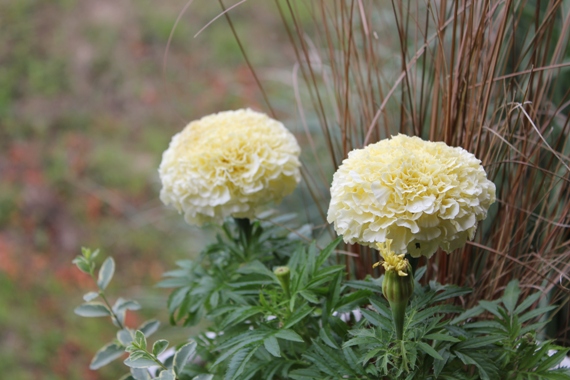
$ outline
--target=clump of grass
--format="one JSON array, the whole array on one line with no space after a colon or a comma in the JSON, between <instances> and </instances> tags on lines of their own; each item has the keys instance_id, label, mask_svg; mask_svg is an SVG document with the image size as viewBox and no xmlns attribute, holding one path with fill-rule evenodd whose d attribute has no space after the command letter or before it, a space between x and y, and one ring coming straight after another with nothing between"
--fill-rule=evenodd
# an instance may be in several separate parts
<instances>
[{"instance_id":1,"label":"clump of grass","mask_svg":"<svg viewBox=\"0 0 570 380\"><path fill-rule=\"evenodd\" d=\"M329 198L328 189L333 172L352 149L359 148L399 132L462 147L479 157L497 188L497 201L486 222L481 225L474 241L450 255L440 251L431 259L427 278L437 278L440 282L472 286L476 291L462 300L468 308L481 299L496 299L512 278L520 278L523 296L537 287L545 286L550 302L568 306L570 278L570 120L569 116L570 12L566 2L553 0L547 1L464 2L408 1L377 2L361 1L302 2L286 0L274 1L296 56L293 84L300 121L310 153L305 160L305 184L319 210L308 216L316 225L326 225L325 216ZM346 248L346 264L356 278L372 273L373 252L355 246ZM557 337L568 345L570 328L566 321L558 326ZM309 13L312 23L300 22Z\"/></svg>"}]
</instances>

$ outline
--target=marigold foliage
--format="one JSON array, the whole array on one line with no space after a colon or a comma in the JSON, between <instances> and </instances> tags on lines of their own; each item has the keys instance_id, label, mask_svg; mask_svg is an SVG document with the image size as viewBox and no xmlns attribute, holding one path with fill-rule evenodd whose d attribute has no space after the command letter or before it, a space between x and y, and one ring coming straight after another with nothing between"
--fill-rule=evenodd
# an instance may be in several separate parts
<instances>
[{"instance_id":1,"label":"marigold foliage","mask_svg":"<svg viewBox=\"0 0 570 380\"><path fill-rule=\"evenodd\" d=\"M392 249L397 253L408 253L414 257L424 256L429 257L440 247L447 253L463 246L467 239L473 239L479 221L486 217L488 208L495 200L495 185L488 179L480 161L474 155L459 147L450 147L442 142L431 142L402 134L351 152L334 175L331 191L331 199L327 219L347 243L357 243L373 247L392 238Z\"/></svg>"},{"instance_id":2,"label":"marigold foliage","mask_svg":"<svg viewBox=\"0 0 570 380\"><path fill-rule=\"evenodd\" d=\"M221 223L225 217L252 218L268 203L277 202L294 190L300 179L300 148L294 136L279 122L270 118L266 115L249 109L220 112L190 123L184 130L173 137L168 148L163 154L159 170L162 187L160 198L164 204L174 206L180 213L184 213L185 220L190 224L201 225L207 222Z\"/></svg>"}]
</instances>

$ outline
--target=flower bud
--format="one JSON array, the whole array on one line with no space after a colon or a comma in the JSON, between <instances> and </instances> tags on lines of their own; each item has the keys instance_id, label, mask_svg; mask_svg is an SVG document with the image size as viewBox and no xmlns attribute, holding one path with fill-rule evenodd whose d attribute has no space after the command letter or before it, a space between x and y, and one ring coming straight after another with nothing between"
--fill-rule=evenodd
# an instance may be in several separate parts
<instances>
[{"instance_id":1,"label":"flower bud","mask_svg":"<svg viewBox=\"0 0 570 380\"><path fill-rule=\"evenodd\" d=\"M274 273L279 281L287 297L289 298L290 294L289 290L290 278L290 269L286 266L282 266L274 269Z\"/></svg>"},{"instance_id":2,"label":"flower bud","mask_svg":"<svg viewBox=\"0 0 570 380\"><path fill-rule=\"evenodd\" d=\"M375 267L381 264L386 270L382 285L382 291L390 305L395 326L397 339L401 340L403 337L403 329L406 306L413 293L414 289L414 279L410 274L412 273L411 266L408 261L404 258L405 254L397 255L390 249L391 240L388 240L382 244L378 243L377 246L384 260L385 261L374 264Z\"/></svg>"}]
</instances>

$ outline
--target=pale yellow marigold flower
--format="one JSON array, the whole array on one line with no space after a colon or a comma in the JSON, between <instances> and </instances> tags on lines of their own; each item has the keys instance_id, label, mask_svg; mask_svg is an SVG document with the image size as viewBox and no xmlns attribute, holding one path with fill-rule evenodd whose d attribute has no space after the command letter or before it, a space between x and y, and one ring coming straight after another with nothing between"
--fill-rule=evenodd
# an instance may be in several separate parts
<instances>
[{"instance_id":1,"label":"pale yellow marigold flower","mask_svg":"<svg viewBox=\"0 0 570 380\"><path fill-rule=\"evenodd\" d=\"M249 109L220 112L190 123L184 130L173 137L168 148L163 154L159 170L162 187L160 197L163 203L174 206L179 212L184 213L185 219L189 224L201 225L207 222L221 223L225 217L232 216L238 218L252 218L268 204L279 201L294 190L300 179L300 148L294 136L279 122L270 118L266 115Z\"/></svg>"},{"instance_id":2,"label":"pale yellow marigold flower","mask_svg":"<svg viewBox=\"0 0 570 380\"><path fill-rule=\"evenodd\" d=\"M392 239L392 248L397 254L408 253L414 257L424 256L429 257L440 247L447 253L463 246L467 240L474 238L478 222L486 217L488 208L495 200L495 185L488 180L480 161L474 155L459 147L452 148L441 142L430 142L402 134L351 152L334 175L331 190L331 199L327 219L347 243L357 243L374 247L377 243Z\"/></svg>"},{"instance_id":3,"label":"pale yellow marigold flower","mask_svg":"<svg viewBox=\"0 0 570 380\"><path fill-rule=\"evenodd\" d=\"M391 239L387 239L384 243L377 243L377 247L384 261L381 261L374 264L373 267L374 268L380 265L384 267L385 271L396 271L399 276L406 276L408 275L407 271L409 267L409 263L407 259L405 259L405 254L401 254L397 255L391 250Z\"/></svg>"}]
</instances>

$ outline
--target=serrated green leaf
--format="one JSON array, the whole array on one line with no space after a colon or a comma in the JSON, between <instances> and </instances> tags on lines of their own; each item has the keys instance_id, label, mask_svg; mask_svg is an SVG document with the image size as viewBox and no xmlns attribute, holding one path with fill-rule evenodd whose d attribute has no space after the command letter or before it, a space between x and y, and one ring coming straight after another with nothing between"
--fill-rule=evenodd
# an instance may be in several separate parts
<instances>
[{"instance_id":1,"label":"serrated green leaf","mask_svg":"<svg viewBox=\"0 0 570 380\"><path fill-rule=\"evenodd\" d=\"M281 357L280 349L278 341L276 337L272 335L269 335L263 342L264 346L268 352L272 355L276 357Z\"/></svg>"},{"instance_id":2,"label":"serrated green leaf","mask_svg":"<svg viewBox=\"0 0 570 380\"><path fill-rule=\"evenodd\" d=\"M330 347L334 349L339 349L338 345L334 340L330 331L328 328L321 328L319 332L319 336L323 341L326 344Z\"/></svg>"},{"instance_id":3,"label":"serrated green leaf","mask_svg":"<svg viewBox=\"0 0 570 380\"><path fill-rule=\"evenodd\" d=\"M320 252L317 259L315 268L318 268L322 266L342 239L342 237L338 237L333 241L324 249Z\"/></svg>"},{"instance_id":4,"label":"serrated green leaf","mask_svg":"<svg viewBox=\"0 0 570 380\"><path fill-rule=\"evenodd\" d=\"M85 317L101 317L110 316L111 313L107 306L101 303L97 302L90 302L81 305L74 310L75 314Z\"/></svg>"},{"instance_id":5,"label":"serrated green leaf","mask_svg":"<svg viewBox=\"0 0 570 380\"><path fill-rule=\"evenodd\" d=\"M290 372L289 373L289 378L295 380L313 380L323 378L323 374L317 369L313 367L308 367L310 368L297 369Z\"/></svg>"},{"instance_id":6,"label":"serrated green leaf","mask_svg":"<svg viewBox=\"0 0 570 380\"><path fill-rule=\"evenodd\" d=\"M138 327L138 331L139 330L147 337L148 337L158 330L159 325L160 327L160 322L156 320L150 320L146 321Z\"/></svg>"},{"instance_id":7,"label":"serrated green leaf","mask_svg":"<svg viewBox=\"0 0 570 380\"><path fill-rule=\"evenodd\" d=\"M433 333L435 334L429 334L424 336L425 339L427 339L439 341L456 342L460 342L460 339L457 338L450 335L438 333Z\"/></svg>"},{"instance_id":8,"label":"serrated green leaf","mask_svg":"<svg viewBox=\"0 0 570 380\"><path fill-rule=\"evenodd\" d=\"M366 290L377 293L381 291L381 284L374 283L372 278L371 279L367 281L363 280L354 280L345 282L344 285L354 289Z\"/></svg>"},{"instance_id":9,"label":"serrated green leaf","mask_svg":"<svg viewBox=\"0 0 570 380\"><path fill-rule=\"evenodd\" d=\"M217 348L220 350L221 354L211 366L215 367L222 362L227 358L232 355L239 350L244 347L256 343L263 344L262 343L258 343L267 337L265 332L254 330L252 330L237 336L225 342Z\"/></svg>"},{"instance_id":10,"label":"serrated green leaf","mask_svg":"<svg viewBox=\"0 0 570 380\"><path fill-rule=\"evenodd\" d=\"M465 364L470 365L475 365L479 371L480 379L484 380L498 379L498 372L491 362L487 362L483 360L473 353L468 354L464 352L455 351L455 355Z\"/></svg>"},{"instance_id":11,"label":"serrated green leaf","mask_svg":"<svg viewBox=\"0 0 570 380\"><path fill-rule=\"evenodd\" d=\"M310 307L309 305L305 304L300 308L294 311L290 317L286 320L284 324L283 329L288 329L294 326L308 315L313 312L314 308Z\"/></svg>"},{"instance_id":12,"label":"serrated green leaf","mask_svg":"<svg viewBox=\"0 0 570 380\"><path fill-rule=\"evenodd\" d=\"M464 321L468 319L473 318L480 315L480 314L484 312L484 310L482 306L478 305L462 313L458 316L452 320L451 319L450 325L454 325Z\"/></svg>"},{"instance_id":13,"label":"serrated green leaf","mask_svg":"<svg viewBox=\"0 0 570 380\"><path fill-rule=\"evenodd\" d=\"M505 338L501 336L486 336L484 337L479 337L476 339L470 339L459 343L454 347L458 350L464 350L477 348L493 344L499 342Z\"/></svg>"},{"instance_id":14,"label":"serrated green leaf","mask_svg":"<svg viewBox=\"0 0 570 380\"><path fill-rule=\"evenodd\" d=\"M563 350L558 350L558 351L541 362L537 368L537 372L543 371L547 371L558 365L565 358L568 351L568 349L561 349Z\"/></svg>"},{"instance_id":15,"label":"serrated green leaf","mask_svg":"<svg viewBox=\"0 0 570 380\"><path fill-rule=\"evenodd\" d=\"M192 342L187 343L180 347L176 352L174 356L173 366L174 368L174 372L178 375L181 373L189 359L195 355L196 349L196 342L192 341Z\"/></svg>"},{"instance_id":16,"label":"serrated green leaf","mask_svg":"<svg viewBox=\"0 0 570 380\"><path fill-rule=\"evenodd\" d=\"M96 292L87 292L83 297L83 299L87 302L89 302L93 300L99 296L100 295Z\"/></svg>"},{"instance_id":17,"label":"serrated green leaf","mask_svg":"<svg viewBox=\"0 0 570 380\"><path fill-rule=\"evenodd\" d=\"M307 290L303 290L301 291L300 292L301 296L307 300L308 301L314 303L319 303L319 300L315 293L312 292Z\"/></svg>"},{"instance_id":18,"label":"serrated green leaf","mask_svg":"<svg viewBox=\"0 0 570 380\"><path fill-rule=\"evenodd\" d=\"M115 263L113 257L108 257L103 263L99 271L97 283L99 289L103 290L107 287L113 276L115 269Z\"/></svg>"},{"instance_id":19,"label":"serrated green leaf","mask_svg":"<svg viewBox=\"0 0 570 380\"><path fill-rule=\"evenodd\" d=\"M166 340L162 339L157 341L153 344L152 352L154 356L158 356L168 348L169 342Z\"/></svg>"},{"instance_id":20,"label":"serrated green leaf","mask_svg":"<svg viewBox=\"0 0 570 380\"><path fill-rule=\"evenodd\" d=\"M514 311L518 301L520 293L519 283L518 280L511 280L508 284L505 290L502 298L502 302L509 314L512 315Z\"/></svg>"},{"instance_id":21,"label":"serrated green leaf","mask_svg":"<svg viewBox=\"0 0 570 380\"><path fill-rule=\"evenodd\" d=\"M494 315L498 318L501 319L502 317L499 311L500 306L498 305L497 301L491 301L481 300L480 302L479 300L479 305L483 307L484 309L488 311Z\"/></svg>"},{"instance_id":22,"label":"serrated green leaf","mask_svg":"<svg viewBox=\"0 0 570 380\"><path fill-rule=\"evenodd\" d=\"M89 368L92 370L96 370L106 365L122 356L125 352L123 347L120 346L115 343L111 343L101 348L95 355L90 364Z\"/></svg>"},{"instance_id":23,"label":"serrated green leaf","mask_svg":"<svg viewBox=\"0 0 570 380\"><path fill-rule=\"evenodd\" d=\"M447 285L442 292L438 292L431 301L433 303L445 300L450 298L457 297L467 294L471 293L473 291L469 288L465 287L461 287L453 285Z\"/></svg>"},{"instance_id":24,"label":"serrated green leaf","mask_svg":"<svg viewBox=\"0 0 570 380\"><path fill-rule=\"evenodd\" d=\"M526 313L519 317L519 323L523 323L531 319L541 316L552 310L556 308L556 306L552 306L543 307L532 310Z\"/></svg>"},{"instance_id":25,"label":"serrated green leaf","mask_svg":"<svg viewBox=\"0 0 570 380\"><path fill-rule=\"evenodd\" d=\"M282 329L280 330L274 334L275 337L290 341L297 342L304 342L303 338L298 334L294 331L289 329Z\"/></svg>"},{"instance_id":26,"label":"serrated green leaf","mask_svg":"<svg viewBox=\"0 0 570 380\"><path fill-rule=\"evenodd\" d=\"M543 293L539 292L536 292L526 297L519 305L515 310L514 313L517 315L523 312L535 303L540 297Z\"/></svg>"},{"instance_id":27,"label":"serrated green leaf","mask_svg":"<svg viewBox=\"0 0 570 380\"><path fill-rule=\"evenodd\" d=\"M147 368L158 365L157 364L157 363L149 357L148 356L138 357L134 355L132 355L124 361L124 364L132 368Z\"/></svg>"},{"instance_id":28,"label":"serrated green leaf","mask_svg":"<svg viewBox=\"0 0 570 380\"><path fill-rule=\"evenodd\" d=\"M224 380L233 380L238 379L240 375L245 369L248 364L249 360L257 350L258 346L254 347L250 347L244 348L239 351L232 357L228 366L228 369L225 375Z\"/></svg>"},{"instance_id":29,"label":"serrated green leaf","mask_svg":"<svg viewBox=\"0 0 570 380\"><path fill-rule=\"evenodd\" d=\"M424 342L417 342L418 347L424 352L429 355L435 359L439 360L443 360L443 357L432 347L426 343Z\"/></svg>"}]
</instances>

